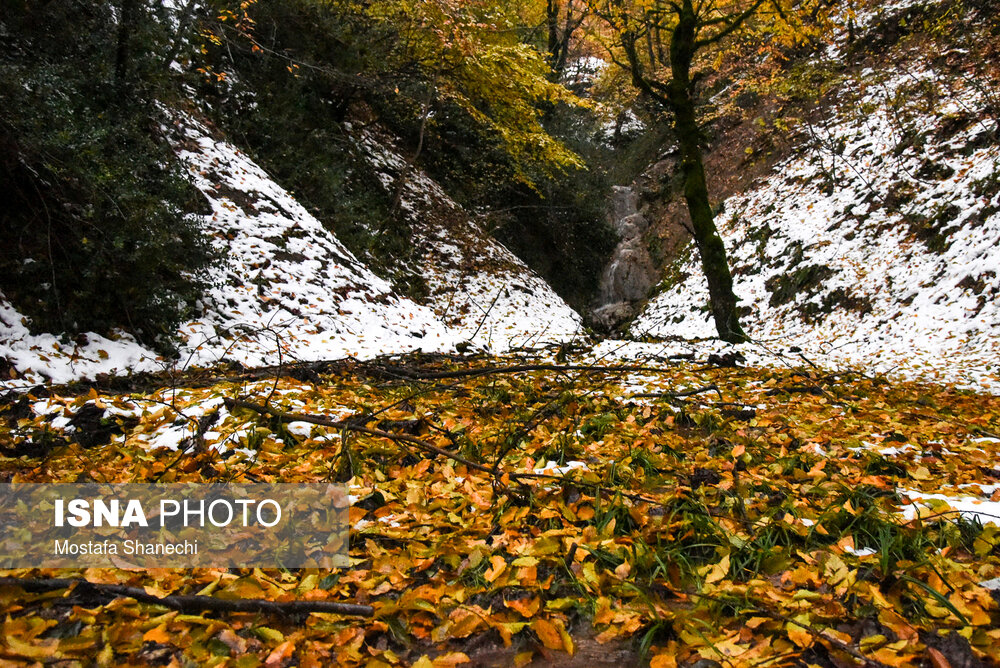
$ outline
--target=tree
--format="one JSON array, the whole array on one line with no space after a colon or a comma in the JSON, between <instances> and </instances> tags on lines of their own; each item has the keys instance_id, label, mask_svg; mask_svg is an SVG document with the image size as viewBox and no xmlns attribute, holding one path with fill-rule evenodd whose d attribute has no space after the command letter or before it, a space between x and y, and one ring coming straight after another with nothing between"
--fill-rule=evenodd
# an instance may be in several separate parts
<instances>
[{"instance_id":1,"label":"tree","mask_svg":"<svg viewBox=\"0 0 1000 668\"><path fill-rule=\"evenodd\" d=\"M568 0L564 3L560 0L546 0L547 61L552 71L553 80L559 80L564 72L568 59L570 46L574 33L581 27L588 15L588 6L584 0Z\"/></svg>"},{"instance_id":2,"label":"tree","mask_svg":"<svg viewBox=\"0 0 1000 668\"><path fill-rule=\"evenodd\" d=\"M670 114L680 156L680 168L684 195L691 221L691 230L709 288L711 308L719 337L730 342L744 341L746 336L739 322L736 297L724 245L715 225L707 187L702 150L703 134L697 116L697 92L693 68L699 55L741 29L762 7L765 0L736 1L716 0L654 0L634 2L627 0L590 0L591 8L611 29L619 54L612 53L612 60L630 73L633 85L660 108Z\"/></svg>"},{"instance_id":3,"label":"tree","mask_svg":"<svg viewBox=\"0 0 1000 668\"><path fill-rule=\"evenodd\" d=\"M550 67L544 55L520 39L519 3L491 2L464 3L447 0L286 0L274 3L223 0L233 8L229 15L246 11L251 18L245 31L220 24L208 29L217 36L222 58L231 57L233 48L260 56L276 56L295 77L311 76L327 79L340 96L364 101L377 108L395 107L392 115L416 124L421 138L446 107L465 115L471 124L492 136L510 160L515 179L531 185L533 171L553 173L582 166L578 157L545 131L541 123L546 105L581 103L570 91L549 79ZM570 1L568 28L576 30L580 0ZM252 26L267 26L257 36ZM216 66L225 70L226 62Z\"/></svg>"},{"instance_id":4,"label":"tree","mask_svg":"<svg viewBox=\"0 0 1000 668\"><path fill-rule=\"evenodd\" d=\"M171 119L162 109L177 93L161 55L170 32L163 3L150 0L121 0L107 3L18 1L5 3L0 16L0 202L0 292L28 317L35 331L108 333L124 327L142 341L170 352L177 325L190 315L203 291L213 253L192 212L203 211L204 199L189 182L163 131Z\"/></svg>"}]
</instances>

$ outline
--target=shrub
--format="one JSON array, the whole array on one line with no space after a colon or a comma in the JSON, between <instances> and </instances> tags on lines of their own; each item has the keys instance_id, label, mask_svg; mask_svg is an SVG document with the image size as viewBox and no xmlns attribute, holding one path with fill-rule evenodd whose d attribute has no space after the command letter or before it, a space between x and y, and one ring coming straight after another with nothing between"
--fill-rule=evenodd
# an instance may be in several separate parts
<instances>
[{"instance_id":1,"label":"shrub","mask_svg":"<svg viewBox=\"0 0 1000 668\"><path fill-rule=\"evenodd\" d=\"M203 286L203 272L212 256L190 213L202 198L181 175L178 164L161 131L164 120L155 100L166 92L166 80L153 77L159 24L149 16L134 17L142 30L122 32L110 4L76 2L54 3L7 3L0 25L0 196L6 204L0 212L0 291L29 317L34 330L107 333L123 327L145 342L166 349L178 323L186 316Z\"/></svg>"}]
</instances>

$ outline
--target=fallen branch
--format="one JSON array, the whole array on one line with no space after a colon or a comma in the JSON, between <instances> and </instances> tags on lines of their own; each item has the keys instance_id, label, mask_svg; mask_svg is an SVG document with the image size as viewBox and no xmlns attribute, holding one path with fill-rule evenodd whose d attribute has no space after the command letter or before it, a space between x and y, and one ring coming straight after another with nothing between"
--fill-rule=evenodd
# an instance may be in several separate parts
<instances>
[{"instance_id":1,"label":"fallen branch","mask_svg":"<svg viewBox=\"0 0 1000 668\"><path fill-rule=\"evenodd\" d=\"M396 374L400 377L415 380L430 380L484 376L539 371L570 372L574 371L587 372L616 373L630 373L634 372L651 373L665 373L667 369L656 367L616 365L573 365L551 364L523 364L504 367L489 367L478 369L464 369L449 371L427 372L415 371L402 367L381 367L384 372Z\"/></svg>"},{"instance_id":2,"label":"fallen branch","mask_svg":"<svg viewBox=\"0 0 1000 668\"><path fill-rule=\"evenodd\" d=\"M564 484L583 486L613 494L620 494L630 500L654 504L660 504L657 500L637 494L630 493L598 484L567 477L542 473L510 472L475 462L441 448L423 439L406 434L393 433L366 427L350 421L341 421L328 418L288 412L262 405L235 399L225 398L224 403L228 409L242 408L271 416L285 422L299 421L388 439L413 445L425 452L445 457L457 462L473 470L489 474L497 480L507 479L523 484L525 480L550 480Z\"/></svg>"},{"instance_id":3,"label":"fallen branch","mask_svg":"<svg viewBox=\"0 0 1000 668\"><path fill-rule=\"evenodd\" d=\"M203 611L241 613L262 613L278 615L290 615L315 612L370 617L375 614L372 606L329 601L287 601L283 602L260 599L224 599L202 595L168 595L163 597L150 594L143 588L120 585L96 583L83 579L25 579L10 577L0 577L0 586L18 587L27 592L46 592L72 588L74 592L83 595L93 595L110 599L121 597L132 598L139 602L161 606L184 613L193 613Z\"/></svg>"},{"instance_id":4,"label":"fallen branch","mask_svg":"<svg viewBox=\"0 0 1000 668\"><path fill-rule=\"evenodd\" d=\"M829 643L833 647L842 651L863 662L863 666L871 666L875 668L890 668L887 664L865 655L856 647L842 641L808 623L795 620L785 615L747 601L747 607L755 613L783 623L786 625L791 624L798 626L810 634L816 641ZM703 599L726 604L730 602L712 595L694 592L678 592L685 596Z\"/></svg>"},{"instance_id":5,"label":"fallen branch","mask_svg":"<svg viewBox=\"0 0 1000 668\"><path fill-rule=\"evenodd\" d=\"M712 384L710 385L677 392L668 392L646 393L631 395L631 398L681 398L693 396L714 390L722 401L722 395L717 385Z\"/></svg>"},{"instance_id":6,"label":"fallen branch","mask_svg":"<svg viewBox=\"0 0 1000 668\"><path fill-rule=\"evenodd\" d=\"M250 410L288 422L298 421L350 431L407 443L413 445L426 452L447 457L472 469L491 474L495 473L492 468L469 460L443 449L417 437L370 428L348 421L335 420L331 418L292 413L245 401L225 398L224 402L227 409L241 408Z\"/></svg>"}]
</instances>

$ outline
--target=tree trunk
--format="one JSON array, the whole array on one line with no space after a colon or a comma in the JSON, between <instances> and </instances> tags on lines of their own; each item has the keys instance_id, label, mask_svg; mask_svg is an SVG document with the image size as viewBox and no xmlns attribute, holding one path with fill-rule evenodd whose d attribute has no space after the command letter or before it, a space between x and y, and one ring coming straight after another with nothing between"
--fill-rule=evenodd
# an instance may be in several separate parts
<instances>
[{"instance_id":1,"label":"tree trunk","mask_svg":"<svg viewBox=\"0 0 1000 668\"><path fill-rule=\"evenodd\" d=\"M691 220L694 239L699 251L703 271L708 283L712 312L719 337L725 341L738 342L747 339L738 321L737 299L733 291L733 282L724 245L714 223L714 217L710 205L702 159L697 123L687 121L688 113L678 110L675 114L675 127L680 148L684 193ZM689 116L693 122L693 108Z\"/></svg>"},{"instance_id":2,"label":"tree trunk","mask_svg":"<svg viewBox=\"0 0 1000 668\"><path fill-rule=\"evenodd\" d=\"M177 28L170 42L170 47L163 60L163 69L167 69L177 56L180 50L185 35L194 17L194 13L196 0L188 0L177 17Z\"/></svg>"},{"instance_id":3,"label":"tree trunk","mask_svg":"<svg viewBox=\"0 0 1000 668\"><path fill-rule=\"evenodd\" d=\"M557 65L559 61L561 46L561 42L559 32L559 17L562 3L557 0L547 0L546 9L546 21L548 37L547 44L547 54L546 59L554 77L562 73L557 71Z\"/></svg>"},{"instance_id":4,"label":"tree trunk","mask_svg":"<svg viewBox=\"0 0 1000 668\"><path fill-rule=\"evenodd\" d=\"M678 22L673 32L670 46L672 77L669 88L668 98L673 117L675 133L680 151L685 200L689 211L695 243L699 251L703 271L708 283L711 309L719 337L727 342L741 342L747 338L739 322L736 297L733 291L733 282L724 245L714 223L714 216L710 204L700 143L701 135L696 116L690 72L695 50L695 35L696 19L690 0L686 0Z\"/></svg>"},{"instance_id":5,"label":"tree trunk","mask_svg":"<svg viewBox=\"0 0 1000 668\"><path fill-rule=\"evenodd\" d=\"M135 68L132 60L135 56L133 46L142 16L141 0L121 0L118 6L119 13L118 20L114 68L115 86L118 93L126 99L131 99L134 94L135 83L133 75Z\"/></svg>"}]
</instances>

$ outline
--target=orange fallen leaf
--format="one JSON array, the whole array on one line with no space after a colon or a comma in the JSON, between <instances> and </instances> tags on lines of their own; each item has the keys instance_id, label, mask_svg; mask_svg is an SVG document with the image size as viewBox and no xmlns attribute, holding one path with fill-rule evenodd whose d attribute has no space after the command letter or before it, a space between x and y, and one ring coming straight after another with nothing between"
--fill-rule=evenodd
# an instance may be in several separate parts
<instances>
[{"instance_id":1,"label":"orange fallen leaf","mask_svg":"<svg viewBox=\"0 0 1000 668\"><path fill-rule=\"evenodd\" d=\"M660 654L653 657L650 662L650 668L676 668L677 664L675 653L663 653L665 654Z\"/></svg>"},{"instance_id":2,"label":"orange fallen leaf","mask_svg":"<svg viewBox=\"0 0 1000 668\"><path fill-rule=\"evenodd\" d=\"M285 660L291 657L294 650L294 643L289 639L274 649L265 661L265 666L279 666L284 665Z\"/></svg>"},{"instance_id":3,"label":"orange fallen leaf","mask_svg":"<svg viewBox=\"0 0 1000 668\"><path fill-rule=\"evenodd\" d=\"M171 640L171 635L167 632L165 623L158 626L146 632L143 636L143 642L153 642L163 644L168 644Z\"/></svg>"},{"instance_id":4,"label":"orange fallen leaf","mask_svg":"<svg viewBox=\"0 0 1000 668\"><path fill-rule=\"evenodd\" d=\"M436 657L432 661L433 668L446 668L462 664L468 663L472 660L467 655L461 652L450 652L450 653Z\"/></svg>"},{"instance_id":5,"label":"orange fallen leaf","mask_svg":"<svg viewBox=\"0 0 1000 668\"><path fill-rule=\"evenodd\" d=\"M540 606L540 599L537 597L520 599L505 601L505 606L518 612L524 617L528 618L532 617L538 613Z\"/></svg>"},{"instance_id":6,"label":"orange fallen leaf","mask_svg":"<svg viewBox=\"0 0 1000 668\"><path fill-rule=\"evenodd\" d=\"M531 628L536 634L546 648L556 650L564 650L563 638L559 631L553 623L543 618L537 618L531 622Z\"/></svg>"},{"instance_id":7,"label":"orange fallen leaf","mask_svg":"<svg viewBox=\"0 0 1000 668\"><path fill-rule=\"evenodd\" d=\"M800 625L794 622L790 622L786 625L786 629L788 636L795 644L804 649L811 645L813 643L814 639L813 635Z\"/></svg>"},{"instance_id":8,"label":"orange fallen leaf","mask_svg":"<svg viewBox=\"0 0 1000 668\"><path fill-rule=\"evenodd\" d=\"M507 564L504 558L500 555L496 555L490 558L491 567L486 572L484 577L489 582L494 582L505 569L506 571Z\"/></svg>"},{"instance_id":9,"label":"orange fallen leaf","mask_svg":"<svg viewBox=\"0 0 1000 668\"><path fill-rule=\"evenodd\" d=\"M951 665L947 658L938 650L932 647L928 647L927 650L934 668L951 668Z\"/></svg>"}]
</instances>

